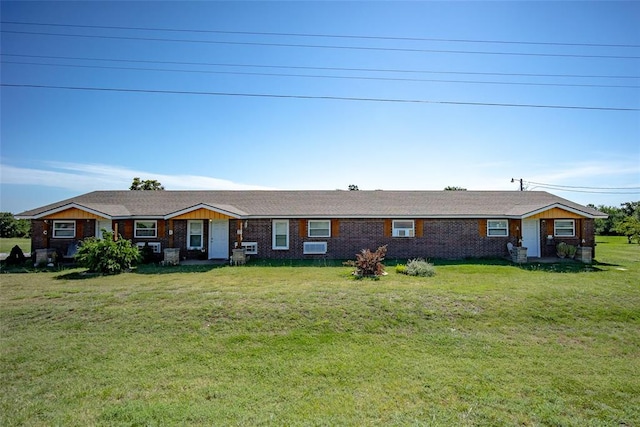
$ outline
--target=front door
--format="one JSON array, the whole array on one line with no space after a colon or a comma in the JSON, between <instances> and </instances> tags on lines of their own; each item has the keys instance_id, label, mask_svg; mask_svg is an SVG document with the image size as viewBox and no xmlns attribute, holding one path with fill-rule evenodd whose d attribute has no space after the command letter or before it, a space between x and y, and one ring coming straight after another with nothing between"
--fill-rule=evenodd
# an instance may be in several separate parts
<instances>
[{"instance_id":1,"label":"front door","mask_svg":"<svg viewBox=\"0 0 640 427\"><path fill-rule=\"evenodd\" d=\"M529 220L526 219L522 221L522 246L527 248L527 257L540 257L540 235L539 220L535 219Z\"/></svg>"},{"instance_id":2,"label":"front door","mask_svg":"<svg viewBox=\"0 0 640 427\"><path fill-rule=\"evenodd\" d=\"M208 259L229 259L229 220L212 220L209 224L209 244Z\"/></svg>"}]
</instances>

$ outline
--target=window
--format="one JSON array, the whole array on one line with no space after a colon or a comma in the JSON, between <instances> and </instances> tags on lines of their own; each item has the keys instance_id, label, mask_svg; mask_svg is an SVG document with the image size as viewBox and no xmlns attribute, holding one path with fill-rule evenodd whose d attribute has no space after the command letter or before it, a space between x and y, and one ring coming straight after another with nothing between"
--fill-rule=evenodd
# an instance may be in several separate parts
<instances>
[{"instance_id":1,"label":"window","mask_svg":"<svg viewBox=\"0 0 640 427\"><path fill-rule=\"evenodd\" d=\"M242 242L242 246L245 250L245 254L250 255L254 255L258 254L258 246L257 242Z\"/></svg>"},{"instance_id":2,"label":"window","mask_svg":"<svg viewBox=\"0 0 640 427\"><path fill-rule=\"evenodd\" d=\"M53 238L75 238L75 221L53 221Z\"/></svg>"},{"instance_id":3,"label":"window","mask_svg":"<svg viewBox=\"0 0 640 427\"><path fill-rule=\"evenodd\" d=\"M272 243L273 249L278 250L289 250L289 220L274 220L272 228Z\"/></svg>"},{"instance_id":4,"label":"window","mask_svg":"<svg viewBox=\"0 0 640 427\"><path fill-rule=\"evenodd\" d=\"M509 231L508 230L508 220L487 220L487 236L508 236Z\"/></svg>"},{"instance_id":5,"label":"window","mask_svg":"<svg viewBox=\"0 0 640 427\"><path fill-rule=\"evenodd\" d=\"M187 230L188 240L188 249L203 249L203 222L200 220L193 220L188 222Z\"/></svg>"},{"instance_id":6,"label":"window","mask_svg":"<svg viewBox=\"0 0 640 427\"><path fill-rule=\"evenodd\" d=\"M153 253L161 253L161 243L159 242L137 242L136 245L140 251L141 250L148 244L153 250Z\"/></svg>"},{"instance_id":7,"label":"window","mask_svg":"<svg viewBox=\"0 0 640 427\"><path fill-rule=\"evenodd\" d=\"M414 220L394 220L392 226L392 237L414 237L415 233L414 226Z\"/></svg>"},{"instance_id":8,"label":"window","mask_svg":"<svg viewBox=\"0 0 640 427\"><path fill-rule=\"evenodd\" d=\"M331 233L331 220L308 220L308 237L330 237Z\"/></svg>"},{"instance_id":9,"label":"window","mask_svg":"<svg viewBox=\"0 0 640 427\"><path fill-rule=\"evenodd\" d=\"M327 250L327 242L304 242L303 245L303 253L306 254L326 254Z\"/></svg>"},{"instance_id":10,"label":"window","mask_svg":"<svg viewBox=\"0 0 640 427\"><path fill-rule=\"evenodd\" d=\"M554 220L554 235L558 237L571 237L575 236L575 220Z\"/></svg>"},{"instance_id":11,"label":"window","mask_svg":"<svg viewBox=\"0 0 640 427\"><path fill-rule=\"evenodd\" d=\"M157 237L157 221L153 220L154 221L135 221L135 237L140 238Z\"/></svg>"}]
</instances>

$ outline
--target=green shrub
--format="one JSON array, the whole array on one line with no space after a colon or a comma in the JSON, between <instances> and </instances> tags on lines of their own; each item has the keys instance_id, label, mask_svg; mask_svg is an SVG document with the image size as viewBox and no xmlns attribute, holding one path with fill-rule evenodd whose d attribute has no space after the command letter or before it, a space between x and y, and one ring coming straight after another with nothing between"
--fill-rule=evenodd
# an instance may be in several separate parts
<instances>
[{"instance_id":1,"label":"green shrub","mask_svg":"<svg viewBox=\"0 0 640 427\"><path fill-rule=\"evenodd\" d=\"M415 259L409 260L405 268L404 274L412 276L429 277L436 275L434 265L421 258L417 258Z\"/></svg>"},{"instance_id":2,"label":"green shrub","mask_svg":"<svg viewBox=\"0 0 640 427\"><path fill-rule=\"evenodd\" d=\"M395 267L395 269L396 273L401 274L406 274L406 265L402 264L397 264Z\"/></svg>"},{"instance_id":3,"label":"green shrub","mask_svg":"<svg viewBox=\"0 0 640 427\"><path fill-rule=\"evenodd\" d=\"M85 239L81 242L75 257L78 264L89 269L89 271L105 274L118 274L132 267L141 257L138 248L131 241L126 240L119 236L118 240L113 240L113 233L104 231L102 240L93 237Z\"/></svg>"}]
</instances>

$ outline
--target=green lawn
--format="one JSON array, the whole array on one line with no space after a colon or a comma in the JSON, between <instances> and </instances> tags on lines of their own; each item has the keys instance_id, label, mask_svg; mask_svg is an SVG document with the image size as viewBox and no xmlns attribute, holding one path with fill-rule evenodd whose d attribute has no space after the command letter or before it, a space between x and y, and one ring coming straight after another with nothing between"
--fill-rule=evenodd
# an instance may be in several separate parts
<instances>
[{"instance_id":1,"label":"green lawn","mask_svg":"<svg viewBox=\"0 0 640 427\"><path fill-rule=\"evenodd\" d=\"M29 254L31 250L31 238L0 238L0 253L10 253L11 249L17 244L22 250L24 254Z\"/></svg>"},{"instance_id":2,"label":"green lawn","mask_svg":"<svg viewBox=\"0 0 640 427\"><path fill-rule=\"evenodd\" d=\"M640 426L640 245L627 245L624 238L599 239L596 264L588 271L579 267L571 271L535 265L521 268L503 263L442 263L433 278L417 278L396 274L391 267L382 280L354 280L346 267L213 267L141 268L138 272L109 277L83 277L78 270L0 275L0 384L0 426L96 425L149 426L180 425L280 425L543 426Z\"/></svg>"}]
</instances>

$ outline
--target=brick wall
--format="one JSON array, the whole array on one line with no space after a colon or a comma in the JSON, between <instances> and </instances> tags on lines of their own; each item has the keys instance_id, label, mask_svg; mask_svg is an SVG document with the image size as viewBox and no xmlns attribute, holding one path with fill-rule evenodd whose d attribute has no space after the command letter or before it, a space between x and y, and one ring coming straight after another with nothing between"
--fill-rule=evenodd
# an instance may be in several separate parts
<instances>
[{"instance_id":1,"label":"brick wall","mask_svg":"<svg viewBox=\"0 0 640 427\"><path fill-rule=\"evenodd\" d=\"M289 250L272 250L272 223L271 219L249 220L248 225L244 230L243 240L258 242L258 258L283 259L311 259L321 257L332 259L351 259L364 248L374 250L383 245L388 244L387 259L405 259L418 257L429 258L455 258L507 256L506 242L516 243L516 237L486 237L479 233L479 223L477 219L425 220L422 225L423 231L421 236L405 238L385 236L385 219L339 219L338 234L328 238L314 238L306 237L306 233L300 236L300 219L293 218L289 220ZM327 255L304 255L303 250L303 242L310 241L327 242ZM236 230L232 227L230 234L234 234Z\"/></svg>"}]
</instances>

